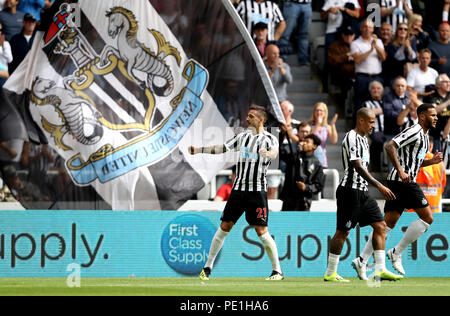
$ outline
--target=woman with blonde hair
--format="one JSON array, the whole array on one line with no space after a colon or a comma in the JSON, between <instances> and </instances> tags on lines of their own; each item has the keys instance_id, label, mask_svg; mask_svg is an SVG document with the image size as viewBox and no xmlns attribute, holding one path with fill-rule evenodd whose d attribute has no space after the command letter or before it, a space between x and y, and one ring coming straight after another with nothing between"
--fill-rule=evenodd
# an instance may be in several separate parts
<instances>
[{"instance_id":1,"label":"woman with blonde hair","mask_svg":"<svg viewBox=\"0 0 450 316\"><path fill-rule=\"evenodd\" d=\"M391 43L389 43L386 49L387 57L385 64L383 65L383 69L385 84L392 88L393 80L399 76L406 77L408 70L408 65L417 62L417 50L416 45L411 39L407 23L399 23L395 32L394 38Z\"/></svg>"},{"instance_id":2,"label":"woman with blonde hair","mask_svg":"<svg viewBox=\"0 0 450 316\"><path fill-rule=\"evenodd\" d=\"M414 15L411 15L408 21L408 25L409 33L411 38L411 42L415 43L417 50L417 51L421 51L422 49L427 48L431 41L429 34L422 29L423 18L421 15L417 14L412 14Z\"/></svg>"},{"instance_id":3,"label":"woman with blonde hair","mask_svg":"<svg viewBox=\"0 0 450 316\"><path fill-rule=\"evenodd\" d=\"M321 102L315 104L312 115L310 120L310 124L312 128L312 133L319 137L321 141L321 146L323 150L323 167L326 168L328 167L326 152L326 142L329 137L330 143L336 144L338 140L338 135L336 127L336 123L338 116L337 114L334 115L329 125L328 122L328 108L326 104Z\"/></svg>"}]
</instances>

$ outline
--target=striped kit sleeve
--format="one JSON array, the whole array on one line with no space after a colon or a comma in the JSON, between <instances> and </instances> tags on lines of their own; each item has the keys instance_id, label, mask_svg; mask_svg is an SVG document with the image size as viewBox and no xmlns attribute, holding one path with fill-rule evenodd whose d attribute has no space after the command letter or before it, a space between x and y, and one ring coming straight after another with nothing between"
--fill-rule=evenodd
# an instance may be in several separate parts
<instances>
[{"instance_id":1,"label":"striped kit sleeve","mask_svg":"<svg viewBox=\"0 0 450 316\"><path fill-rule=\"evenodd\" d=\"M427 134L425 134L422 128L418 123L412 127L408 128L393 138L394 143L398 146L397 152L399 161L405 173L409 175L412 181L416 181L416 178L422 164L429 149L429 139ZM388 180L395 181L401 181L397 171L394 167L388 176Z\"/></svg>"},{"instance_id":2,"label":"striped kit sleeve","mask_svg":"<svg viewBox=\"0 0 450 316\"><path fill-rule=\"evenodd\" d=\"M352 161L361 160L362 167L368 170L370 159L369 145L366 137L362 137L353 130L352 130L346 134L342 143L342 155L344 170L344 175L339 186L347 187L363 191L368 191L368 182L357 172L353 166Z\"/></svg>"}]
</instances>

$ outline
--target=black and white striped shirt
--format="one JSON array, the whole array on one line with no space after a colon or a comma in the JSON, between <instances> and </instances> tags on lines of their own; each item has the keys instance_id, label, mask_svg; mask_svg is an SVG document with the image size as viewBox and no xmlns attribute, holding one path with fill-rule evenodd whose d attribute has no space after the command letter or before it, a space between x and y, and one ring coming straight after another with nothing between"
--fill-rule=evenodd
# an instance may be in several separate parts
<instances>
[{"instance_id":1,"label":"black and white striped shirt","mask_svg":"<svg viewBox=\"0 0 450 316\"><path fill-rule=\"evenodd\" d=\"M238 134L226 143L225 146L228 150L232 150L239 151L239 159L236 168L236 179L232 190L243 191L267 191L267 181L266 177L268 168L271 162L270 158L262 158L259 153L260 149L270 150L274 148L278 149L279 143L276 137L267 132L260 134L254 134L252 130L248 130Z\"/></svg>"},{"instance_id":2,"label":"black and white striped shirt","mask_svg":"<svg viewBox=\"0 0 450 316\"><path fill-rule=\"evenodd\" d=\"M284 20L282 13L278 5L274 2L265 0L259 3L253 0L242 0L239 4L236 9L239 15L240 15L250 34L252 34L252 29L254 25L260 22L265 22L268 26L268 40L271 41L275 40L274 37L275 33L276 25Z\"/></svg>"},{"instance_id":3,"label":"black and white striped shirt","mask_svg":"<svg viewBox=\"0 0 450 316\"><path fill-rule=\"evenodd\" d=\"M400 1L399 7L396 10L392 15L389 15L385 17L385 22L390 23L388 24L392 25L393 33L395 33L397 25L400 23L408 23L408 19L407 18L405 9L402 0L385 0L381 0L381 7L385 7L389 9L396 6L397 2L398 1ZM412 7L411 0L407 0L407 4L408 8L412 10ZM399 13L396 13L397 11L398 10Z\"/></svg>"},{"instance_id":4,"label":"black and white striped shirt","mask_svg":"<svg viewBox=\"0 0 450 316\"><path fill-rule=\"evenodd\" d=\"M400 164L404 172L410 176L411 180L415 182L417 175L429 149L429 139L428 134L425 134L420 124L416 124L394 137L393 140L398 147L397 152ZM397 171L394 167L388 176L388 180L395 181L402 181L399 176Z\"/></svg>"},{"instance_id":5,"label":"black and white striped shirt","mask_svg":"<svg viewBox=\"0 0 450 316\"><path fill-rule=\"evenodd\" d=\"M362 191L368 191L368 182L357 172L353 166L352 161L361 160L361 164L367 171L369 167L370 157L370 152L367 137L360 136L355 130L352 130L346 134L342 143L342 156L344 168L344 175L340 183L340 186L351 188Z\"/></svg>"},{"instance_id":6,"label":"black and white striped shirt","mask_svg":"<svg viewBox=\"0 0 450 316\"><path fill-rule=\"evenodd\" d=\"M383 101L373 100L367 100L362 106L373 110L376 109L383 108ZM374 132L383 132L384 130L384 115L383 113L381 114L376 116L376 120L375 125Z\"/></svg>"}]
</instances>

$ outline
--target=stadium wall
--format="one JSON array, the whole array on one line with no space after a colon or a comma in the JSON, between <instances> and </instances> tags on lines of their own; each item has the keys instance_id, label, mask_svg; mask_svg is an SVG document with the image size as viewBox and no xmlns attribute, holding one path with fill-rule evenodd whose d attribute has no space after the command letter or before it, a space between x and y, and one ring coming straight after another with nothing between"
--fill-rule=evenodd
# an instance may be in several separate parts
<instances>
[{"instance_id":1,"label":"stadium wall","mask_svg":"<svg viewBox=\"0 0 450 316\"><path fill-rule=\"evenodd\" d=\"M197 276L207 258L210 242L220 222L220 212L178 212L172 211L132 212L88 211L2 211L0 218L0 276L5 277L68 277L75 267L80 267L81 277L170 277ZM326 268L328 244L335 231L335 213L290 212L286 213L270 213L269 229L277 243L282 266L286 277L322 277ZM271 265L254 230L248 226L242 217L229 235L217 260L213 273L213 277L267 277L271 271ZM403 256L403 263L409 277L450 277L449 244L450 214L435 214L435 220L428 232L406 250ZM343 251L339 271L342 276L356 276L350 265L352 259L361 252L371 228L366 227L353 230ZM414 214L405 213L394 231L389 236L386 247L392 247L400 240L406 227L418 217Z\"/></svg>"}]
</instances>

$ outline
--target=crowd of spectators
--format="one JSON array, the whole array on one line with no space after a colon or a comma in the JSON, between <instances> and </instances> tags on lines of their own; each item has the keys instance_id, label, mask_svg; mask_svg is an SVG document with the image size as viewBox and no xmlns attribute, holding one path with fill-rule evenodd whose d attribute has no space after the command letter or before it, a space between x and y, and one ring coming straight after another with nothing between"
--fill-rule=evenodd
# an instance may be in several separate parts
<instances>
[{"instance_id":1,"label":"crowd of spectators","mask_svg":"<svg viewBox=\"0 0 450 316\"><path fill-rule=\"evenodd\" d=\"M40 20L41 13L50 8L54 0L5 0L0 2L0 89L9 77L23 60L31 48L33 43L36 27Z\"/></svg>"},{"instance_id":2,"label":"crowd of spectators","mask_svg":"<svg viewBox=\"0 0 450 316\"><path fill-rule=\"evenodd\" d=\"M445 150L448 146L448 136L450 112L447 108L450 103L450 31L449 18L450 0L324 0L320 1L302 0L269 1L259 0L234 0L237 11L255 39L255 43L266 64L268 71L281 102L289 102L289 95L285 89L293 81L289 66L286 62L287 55L297 54L298 66L306 66L310 64L309 30L312 18L313 6L319 9L321 19L326 23L324 51L326 60L323 71L323 91L328 92L328 82L339 88L338 105L343 111L346 104L352 104L347 119L354 120L355 113L363 106L374 110L377 120L374 133L370 135L371 143L372 171L386 171L387 160L383 154L383 145L398 133L417 122L417 107L424 102L435 104L439 115L439 125L429 133L433 137L435 150ZM309 123L311 133L319 138L322 152L321 166L327 169L326 143L337 143L336 115L329 122L326 103L315 104ZM290 123L281 128L281 153L286 153L286 145L290 146L292 154L288 158L282 157L281 168L284 173L293 168L292 157L298 157L301 140L289 136L288 130L293 128L298 136L300 123L294 126ZM379 17L375 17L368 5L379 4ZM295 185L295 181L289 180L290 186ZM303 118L308 113L301 113Z\"/></svg>"}]
</instances>

